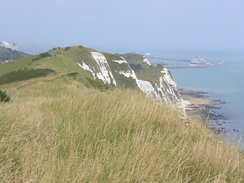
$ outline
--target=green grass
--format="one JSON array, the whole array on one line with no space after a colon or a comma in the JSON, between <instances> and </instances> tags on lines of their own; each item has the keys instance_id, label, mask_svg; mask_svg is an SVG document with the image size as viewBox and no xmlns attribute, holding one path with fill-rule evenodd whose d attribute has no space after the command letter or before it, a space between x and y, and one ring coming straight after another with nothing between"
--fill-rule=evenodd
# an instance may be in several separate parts
<instances>
[{"instance_id":1,"label":"green grass","mask_svg":"<svg viewBox=\"0 0 244 183\"><path fill-rule=\"evenodd\" d=\"M134 70L138 78L138 79L145 80L146 80L150 82L158 83L159 81L159 77L162 76L161 70L162 71L164 67L162 66L144 66L146 65L142 66L142 68L137 70L137 69Z\"/></svg>"},{"instance_id":2,"label":"green grass","mask_svg":"<svg viewBox=\"0 0 244 183\"><path fill-rule=\"evenodd\" d=\"M102 53L106 58L108 61L117 60L122 60L122 58L118 55L116 55L108 53L102 52Z\"/></svg>"},{"instance_id":3,"label":"green grass","mask_svg":"<svg viewBox=\"0 0 244 183\"><path fill-rule=\"evenodd\" d=\"M125 58L125 60L127 60L129 64L143 64L143 55L135 53L136 52L131 52L133 53L122 54L121 56Z\"/></svg>"},{"instance_id":4,"label":"green grass","mask_svg":"<svg viewBox=\"0 0 244 183\"><path fill-rule=\"evenodd\" d=\"M38 80L28 85L23 82L12 85L5 85L4 89L12 96L13 102L0 104L0 181L5 182L110 182L167 182L171 183L186 182L198 183L209 182L231 182L240 183L244 181L244 162L243 155L238 150L229 147L218 139L210 130L193 120L182 118L180 112L168 106L160 105L153 100L145 97L142 93L132 90L122 90L116 89L103 92L92 88L88 88L83 84L71 78L77 74L71 74L71 76L63 77L52 80Z\"/></svg>"},{"instance_id":5,"label":"green grass","mask_svg":"<svg viewBox=\"0 0 244 183\"><path fill-rule=\"evenodd\" d=\"M11 72L21 70L19 69L29 68L29 64L31 64L33 56L31 56L29 57L23 58L15 61L7 62L9 63L0 64L0 77L5 74Z\"/></svg>"}]
</instances>

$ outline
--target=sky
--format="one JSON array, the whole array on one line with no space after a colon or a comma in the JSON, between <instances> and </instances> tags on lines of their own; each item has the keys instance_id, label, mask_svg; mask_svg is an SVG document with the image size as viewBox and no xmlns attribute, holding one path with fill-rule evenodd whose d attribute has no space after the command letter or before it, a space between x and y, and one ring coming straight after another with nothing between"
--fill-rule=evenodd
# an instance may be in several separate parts
<instances>
[{"instance_id":1,"label":"sky","mask_svg":"<svg viewBox=\"0 0 244 183\"><path fill-rule=\"evenodd\" d=\"M204 0L200 1L192 0L85 0L0 0L0 40L13 42L17 44L20 50L30 53L37 53L46 51L53 47L59 46L63 47L77 45L82 45L86 47L91 47L103 51L107 51L118 53L133 51L137 51L141 52L149 50L158 50L162 49L175 50L194 50L227 51L244 51L244 0Z\"/></svg>"}]
</instances>

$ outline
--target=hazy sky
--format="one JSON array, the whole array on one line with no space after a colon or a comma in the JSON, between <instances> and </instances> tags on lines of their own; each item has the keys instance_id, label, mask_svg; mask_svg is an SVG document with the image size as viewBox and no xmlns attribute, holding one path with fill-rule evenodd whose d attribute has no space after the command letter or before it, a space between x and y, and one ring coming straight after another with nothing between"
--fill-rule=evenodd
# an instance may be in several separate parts
<instances>
[{"instance_id":1,"label":"hazy sky","mask_svg":"<svg viewBox=\"0 0 244 183\"><path fill-rule=\"evenodd\" d=\"M114 52L160 49L197 50L217 50L244 51L244 0L204 0L200 1L194 0L110 0L9 0L0 0L1 15L0 18L0 40L9 41L17 43L20 49L30 52L39 52L44 51L56 46L63 46L82 45L88 47L92 47L99 50L114 50Z\"/></svg>"}]
</instances>

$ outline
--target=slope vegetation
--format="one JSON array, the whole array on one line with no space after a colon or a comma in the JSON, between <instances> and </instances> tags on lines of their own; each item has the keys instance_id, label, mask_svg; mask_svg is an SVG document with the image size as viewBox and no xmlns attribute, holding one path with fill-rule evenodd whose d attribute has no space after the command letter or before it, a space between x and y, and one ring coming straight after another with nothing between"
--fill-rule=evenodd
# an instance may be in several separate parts
<instances>
[{"instance_id":1,"label":"slope vegetation","mask_svg":"<svg viewBox=\"0 0 244 183\"><path fill-rule=\"evenodd\" d=\"M1 141L0 162L0 179L4 182L135 182L243 182L243 156L236 150L231 150L228 146L221 142L207 129L194 121L183 119L177 111L169 107L160 105L142 94L132 90L110 90L102 92L95 89L89 88L67 76L54 79L50 76L43 80L37 79L32 83L21 82L14 86L9 85L5 88L12 97L12 104L0 104Z\"/></svg>"},{"instance_id":2,"label":"slope vegetation","mask_svg":"<svg viewBox=\"0 0 244 183\"><path fill-rule=\"evenodd\" d=\"M125 58L128 62L130 65L130 66L135 72L139 80L146 80L151 82L158 83L159 81L159 77L162 75L160 71L165 67L161 65L149 65L145 62L144 61L145 57L143 55L132 52L133 53L122 54L121 56Z\"/></svg>"}]
</instances>

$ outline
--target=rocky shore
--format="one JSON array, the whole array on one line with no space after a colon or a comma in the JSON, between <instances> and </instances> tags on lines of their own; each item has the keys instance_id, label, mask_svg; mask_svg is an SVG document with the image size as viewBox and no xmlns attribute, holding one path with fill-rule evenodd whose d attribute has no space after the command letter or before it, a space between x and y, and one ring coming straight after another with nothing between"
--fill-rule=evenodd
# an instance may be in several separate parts
<instances>
[{"instance_id":1,"label":"rocky shore","mask_svg":"<svg viewBox=\"0 0 244 183\"><path fill-rule=\"evenodd\" d=\"M217 109L220 109L220 105L225 103L225 102L218 100L214 100L208 99L208 98L210 94L205 92L180 89L179 88L179 93L180 93L184 100L188 101L189 103L186 110L187 115L193 118L199 119L199 120L208 125L210 129L211 129L217 134L226 132L226 130L223 126L224 123L227 123L228 119L229 118L222 113Z\"/></svg>"}]
</instances>

